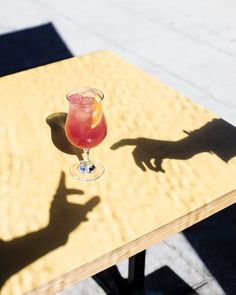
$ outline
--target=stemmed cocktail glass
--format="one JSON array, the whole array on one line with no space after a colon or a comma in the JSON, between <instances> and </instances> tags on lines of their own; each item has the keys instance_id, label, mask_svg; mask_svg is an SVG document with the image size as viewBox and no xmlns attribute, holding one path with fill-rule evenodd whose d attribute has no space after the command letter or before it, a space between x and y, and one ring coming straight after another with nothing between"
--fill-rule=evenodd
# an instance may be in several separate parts
<instances>
[{"instance_id":1,"label":"stemmed cocktail glass","mask_svg":"<svg viewBox=\"0 0 236 295\"><path fill-rule=\"evenodd\" d=\"M68 139L74 146L83 149L83 160L78 163L73 165L70 169L71 175L78 180L83 181L91 181L97 179L103 174L105 170L102 164L93 162L89 159L89 150L101 143L105 137L107 132L107 126L101 103L104 97L102 92L93 88L86 88L77 92L71 92L66 95L69 102L69 110L66 121L65 128L65 132Z\"/></svg>"}]
</instances>

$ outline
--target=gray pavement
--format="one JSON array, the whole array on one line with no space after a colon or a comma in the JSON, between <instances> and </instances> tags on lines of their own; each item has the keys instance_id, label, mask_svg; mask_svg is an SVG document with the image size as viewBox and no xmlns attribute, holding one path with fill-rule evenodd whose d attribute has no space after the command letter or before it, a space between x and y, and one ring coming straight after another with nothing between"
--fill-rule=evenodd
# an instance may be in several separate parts
<instances>
[{"instance_id":1,"label":"gray pavement","mask_svg":"<svg viewBox=\"0 0 236 295\"><path fill-rule=\"evenodd\" d=\"M236 126L236 85L235 81L236 73L236 2L232 0L223 1L219 0L198 1L190 0L142 0L72 0L68 1L58 0L22 0L18 1L8 0L0 0L0 34L7 33L51 22L73 55L80 55L102 49L115 51L130 62L135 64L202 105L206 107ZM209 223L202 223L199 231L197 227L189 229L194 239L189 239L187 234L179 233L147 250L146 273L147 277L151 277L158 282L158 274L168 283L169 277L173 277L179 287L183 283L194 288L199 295L211 295L236 294L236 287L234 281L234 273L236 281L236 266L233 262L236 257L234 249L235 243L235 219L228 219L223 216L230 216L236 213L234 207L225 211L221 218L220 224L226 225L224 230L230 233L226 236L217 236L218 228L213 224L208 236L209 240L213 239L216 247L211 243L204 243L207 237L202 234ZM87 295L104 294L103 290L91 279L87 279L79 284L63 291L60 295L82 294ZM123 275L127 276L127 260L118 265ZM219 257L214 263L207 261L212 252ZM162 292L154 287L148 294L170 294ZM224 244L225 256L221 256L222 245L219 250L217 244L221 244L222 240ZM202 254L201 250L195 245L204 245L206 253ZM175 295L180 294L177 288L171 294ZM234 226L229 227L227 222L231 222ZM222 265L220 258L225 262Z\"/></svg>"}]
</instances>

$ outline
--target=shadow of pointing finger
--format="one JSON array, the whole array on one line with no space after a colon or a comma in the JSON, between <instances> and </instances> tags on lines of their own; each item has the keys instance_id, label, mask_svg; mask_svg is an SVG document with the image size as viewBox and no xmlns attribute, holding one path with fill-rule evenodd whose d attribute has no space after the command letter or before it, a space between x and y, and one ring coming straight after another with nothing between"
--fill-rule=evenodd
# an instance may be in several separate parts
<instances>
[{"instance_id":1,"label":"shadow of pointing finger","mask_svg":"<svg viewBox=\"0 0 236 295\"><path fill-rule=\"evenodd\" d=\"M80 161L81 159L82 161L82 150L79 149L72 145L67 138L65 132L65 124L67 116L67 113L63 112L59 112L51 114L46 118L46 121L49 126L51 130L51 138L53 143L56 148L63 152L67 154L76 155Z\"/></svg>"},{"instance_id":2,"label":"shadow of pointing finger","mask_svg":"<svg viewBox=\"0 0 236 295\"><path fill-rule=\"evenodd\" d=\"M66 187L65 178L65 173L62 171L60 176L59 183L50 205L49 216L49 221L46 226L35 231L27 233L25 235L13 238L10 240L3 240L0 238L0 291L1 294L1 288L4 284L11 276L19 271L26 266L52 251L66 244L69 238L70 233L80 226L81 223L89 221L87 214L93 210L100 202L100 196L92 196L87 202L80 204L72 203L67 200L67 195L82 195L83 191L78 189Z\"/></svg>"},{"instance_id":3,"label":"shadow of pointing finger","mask_svg":"<svg viewBox=\"0 0 236 295\"><path fill-rule=\"evenodd\" d=\"M132 153L135 162L138 167L144 171L148 169L158 172L165 172L162 166L164 159L186 160L191 158L197 154L205 152L216 155L223 161L227 163L234 157L236 156L236 127L221 119L214 119L199 128L189 132L184 130L183 129L185 136L176 141L172 141L140 137L136 138L128 138L122 139L111 146L111 150L116 150L125 146L134 146Z\"/></svg>"}]
</instances>

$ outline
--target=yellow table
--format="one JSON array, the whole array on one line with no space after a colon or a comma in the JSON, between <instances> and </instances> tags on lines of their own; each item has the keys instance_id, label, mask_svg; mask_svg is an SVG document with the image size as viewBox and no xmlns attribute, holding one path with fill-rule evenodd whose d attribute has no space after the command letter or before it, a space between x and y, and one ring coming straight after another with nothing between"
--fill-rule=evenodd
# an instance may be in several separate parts
<instances>
[{"instance_id":1,"label":"yellow table","mask_svg":"<svg viewBox=\"0 0 236 295\"><path fill-rule=\"evenodd\" d=\"M1 101L0 118L1 122L0 127L1 172L0 177L0 239L2 295L21 294L35 288L34 294L53 294L147 248L157 242L196 223L206 217L234 203L236 199L235 182L236 165L235 150L235 128L142 71L111 52L101 51L0 78L0 97ZM79 183L72 179L68 172L70 165L76 161L79 153L67 143L64 133L63 126L68 106L65 97L67 91L89 85L105 92L104 107L108 124L108 134L103 143L91 152L91 157L103 163L107 172L97 181L90 183Z\"/></svg>"}]
</instances>

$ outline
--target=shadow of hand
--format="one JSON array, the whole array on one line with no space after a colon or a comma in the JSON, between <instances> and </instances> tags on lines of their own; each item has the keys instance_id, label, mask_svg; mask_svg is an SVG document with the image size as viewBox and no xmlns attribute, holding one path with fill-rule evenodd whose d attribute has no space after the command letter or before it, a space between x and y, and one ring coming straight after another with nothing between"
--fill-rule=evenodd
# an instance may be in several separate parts
<instances>
[{"instance_id":1,"label":"shadow of hand","mask_svg":"<svg viewBox=\"0 0 236 295\"><path fill-rule=\"evenodd\" d=\"M55 195L51 204L50 213L49 228L56 228L60 230L61 234L68 235L72 231L82 222L88 220L86 216L88 212L93 210L92 209L100 202L100 198L97 196L92 197L91 199L84 204L78 204L67 202L66 195L83 194L83 191L76 189L70 189L66 188L65 183L65 173L61 171L61 175L58 187Z\"/></svg>"},{"instance_id":2,"label":"shadow of hand","mask_svg":"<svg viewBox=\"0 0 236 295\"><path fill-rule=\"evenodd\" d=\"M141 171L146 171L146 167L156 172L161 172L165 173L165 171L162 167L162 162L163 158L157 156L158 152L160 154L164 147L164 143L162 141L139 137L141 138L131 139L123 139L116 143L111 146L111 149L114 150L127 145L134 145L135 147L132 153L134 158L134 160L137 166L143 170Z\"/></svg>"},{"instance_id":3,"label":"shadow of hand","mask_svg":"<svg viewBox=\"0 0 236 295\"><path fill-rule=\"evenodd\" d=\"M51 204L49 222L47 226L36 231L28 233L22 236L14 238L9 241L4 241L0 239L0 259L2 267L0 267L0 289L8 278L26 266L53 250L61 246L66 244L69 234L80 225L80 223L87 220L86 214L90 211L100 202L100 198L98 196L92 197L89 201L84 204L76 204L68 202L66 198L67 195L75 194L82 195L83 191L76 189L70 189L65 187L65 173L61 172L59 184L55 195Z\"/></svg>"},{"instance_id":4,"label":"shadow of hand","mask_svg":"<svg viewBox=\"0 0 236 295\"><path fill-rule=\"evenodd\" d=\"M226 163L232 158L236 156L236 128L222 119L213 119L201 127L190 132L182 130L187 136L175 141L157 140L145 138L127 139L123 139L111 146L111 150L115 150L126 145L134 145L133 155L136 165L146 172L146 167L154 171L159 172L157 171L166 172L162 167L162 163L164 159L172 159L185 160L189 159L195 155L204 152L213 153L216 155Z\"/></svg>"}]
</instances>

